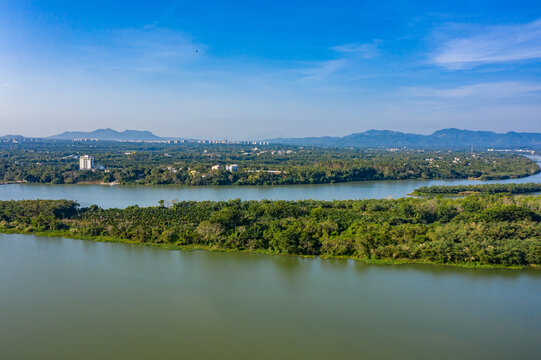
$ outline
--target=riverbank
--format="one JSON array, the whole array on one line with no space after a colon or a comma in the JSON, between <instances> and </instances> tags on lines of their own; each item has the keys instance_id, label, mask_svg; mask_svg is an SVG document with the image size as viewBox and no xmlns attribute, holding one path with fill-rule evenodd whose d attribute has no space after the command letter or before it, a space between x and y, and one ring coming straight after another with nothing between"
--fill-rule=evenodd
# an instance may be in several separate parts
<instances>
[{"instance_id":1,"label":"riverbank","mask_svg":"<svg viewBox=\"0 0 541 360\"><path fill-rule=\"evenodd\" d=\"M51 201L43 200L9 201L0 202L0 227L4 232L31 233L101 241L120 242L156 246L172 249L194 249L246 251L264 253L351 259L374 263L415 263L448 264L473 267L534 267L541 264L541 197L484 195L458 199L416 199L321 201L242 201L202 202L186 201L154 207L129 207L125 209L101 209L96 206L78 208L75 202L65 200Z\"/></svg>"},{"instance_id":2,"label":"riverbank","mask_svg":"<svg viewBox=\"0 0 541 360\"><path fill-rule=\"evenodd\" d=\"M0 181L8 183L17 183L21 181L38 184L104 184L116 183L126 185L171 185L179 187L191 187L236 185L245 186L329 184L361 181L414 180L443 180L462 179L497 180L518 179L541 173L537 157L527 157L515 155L503 155L488 153L471 154L461 153L404 151L396 154L383 151L379 151L362 156L348 151L337 154L331 151L323 159L319 156L305 154L296 160L272 156L263 162L260 153L257 157L241 158L230 159L240 164L233 170L226 170L223 158L217 155L212 163L206 156L198 155L187 162L167 158L167 163L161 163L156 159L151 157L146 160L121 157L114 161L107 156L107 167L100 166L96 169L81 171L67 161L60 161L50 154L48 162L42 162L38 159L28 160L36 153L7 154L8 159L14 156L0 171Z\"/></svg>"},{"instance_id":3,"label":"riverbank","mask_svg":"<svg viewBox=\"0 0 541 360\"><path fill-rule=\"evenodd\" d=\"M494 264L490 265L478 263L440 263L428 261L411 260L403 259L369 259L357 257L345 256L284 254L259 249L255 250L222 248L216 246L194 245L185 245L154 243L143 243L126 239L115 238L107 236L75 236L68 231L46 231L26 232L14 231L11 229L4 229L0 228L0 233L5 234L33 235L40 236L63 238L74 240L89 241L107 243L113 243L158 248L170 251L204 251L215 252L238 253L247 253L274 256L288 256L308 258L351 260L372 265L405 265L409 264L424 265L432 265L476 269L508 269L517 270L530 269L541 270L541 265L532 264L521 266L509 266Z\"/></svg>"},{"instance_id":4,"label":"riverbank","mask_svg":"<svg viewBox=\"0 0 541 360\"><path fill-rule=\"evenodd\" d=\"M467 185L445 186L437 186L421 187L416 189L409 195L416 196L464 196L480 194L506 194L511 195L522 194L524 195L529 194L533 194L541 192L541 183L524 183L522 184L487 184Z\"/></svg>"},{"instance_id":5,"label":"riverbank","mask_svg":"<svg viewBox=\"0 0 541 360\"><path fill-rule=\"evenodd\" d=\"M171 185L137 186L121 185L117 186L87 185L15 184L0 186L0 200L45 199L73 199L83 206L88 206L95 204L103 208L123 208L134 205L143 206L156 206L161 199L170 202L186 200L201 201L215 201L239 198L243 200L297 200L310 199L330 201L334 200L400 198L405 197L419 187L428 186L434 186L527 183L532 182L541 183L541 173L533 176L518 179L494 181L454 180L406 180L372 181L312 185L256 186L177 186Z\"/></svg>"},{"instance_id":6,"label":"riverbank","mask_svg":"<svg viewBox=\"0 0 541 360\"><path fill-rule=\"evenodd\" d=\"M62 185L92 185L115 186L140 186L144 187L167 186L181 188L190 188L213 187L213 186L222 187L232 186L239 187L259 186L263 187L268 186L278 186L282 187L289 186L316 185L347 184L347 183L364 182L403 181L451 181L455 180L472 181L500 181L527 178L541 173L541 167L537 166L535 170L515 174L495 175L484 175L476 177L468 176L449 176L451 177L439 176L430 177L424 176L400 177L401 178L389 177L360 178L348 179L334 179L322 181L311 181L308 179L301 181L279 182L281 181L255 182L255 183L239 181L235 182L224 182L210 183L202 182L188 183L162 182L157 183L136 181L120 181L104 182L100 180L89 180L70 182L48 182L21 180L5 181L0 182L0 185L21 184L39 184Z\"/></svg>"}]
</instances>

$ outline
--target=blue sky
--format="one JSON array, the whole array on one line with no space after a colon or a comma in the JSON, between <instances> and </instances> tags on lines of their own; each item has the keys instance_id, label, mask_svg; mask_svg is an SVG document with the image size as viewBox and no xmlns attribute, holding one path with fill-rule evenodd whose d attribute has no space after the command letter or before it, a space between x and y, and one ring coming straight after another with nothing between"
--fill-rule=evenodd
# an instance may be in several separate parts
<instances>
[{"instance_id":1,"label":"blue sky","mask_svg":"<svg viewBox=\"0 0 541 360\"><path fill-rule=\"evenodd\" d=\"M29 136L49 135L67 130L92 130L99 127L151 130L158 135L234 139L294 136L344 135L375 128L424 133L447 127L454 127L478 130L541 132L541 1L326 1L253 2L249 1L49 1L1 0L0 8L0 134L19 133Z\"/></svg>"}]
</instances>

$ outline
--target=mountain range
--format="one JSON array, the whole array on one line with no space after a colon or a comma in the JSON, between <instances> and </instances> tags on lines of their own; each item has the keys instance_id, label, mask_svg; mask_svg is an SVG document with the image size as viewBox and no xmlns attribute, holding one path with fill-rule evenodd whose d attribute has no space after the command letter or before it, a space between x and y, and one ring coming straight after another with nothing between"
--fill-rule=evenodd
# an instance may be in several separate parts
<instances>
[{"instance_id":1,"label":"mountain range","mask_svg":"<svg viewBox=\"0 0 541 360\"><path fill-rule=\"evenodd\" d=\"M402 147L415 148L468 148L473 147L477 149L482 148L530 148L541 149L541 133L520 133L516 132L498 133L487 131L475 131L450 128L437 131L429 135L413 134L387 130L370 130L365 132L352 134L342 137L332 137L328 136L320 137L288 138L276 138L265 140L271 143L278 143L296 145L326 146L339 147L359 147L390 148Z\"/></svg>"},{"instance_id":2,"label":"mountain range","mask_svg":"<svg viewBox=\"0 0 541 360\"><path fill-rule=\"evenodd\" d=\"M98 129L90 132L72 131L67 131L60 134L48 137L47 139L60 140L90 139L106 141L155 141L168 140L168 138L163 138L156 135L149 131L127 130L120 132L107 127L106 129Z\"/></svg>"},{"instance_id":3,"label":"mountain range","mask_svg":"<svg viewBox=\"0 0 541 360\"><path fill-rule=\"evenodd\" d=\"M497 133L489 131L475 131L450 128L439 130L429 135L416 134L385 130L371 130L340 137L325 136L321 137L279 138L266 139L269 143L308 146L341 147L376 148L399 148L468 149L473 148L481 150L491 148L527 148L541 150L541 133L531 133L517 132ZM149 131L127 130L121 132L108 128L88 132L76 131L70 131L45 138L43 140L65 140L88 139L107 141L157 141L174 140L180 138L164 137L158 136ZM22 141L27 138L17 135L7 135L0 137L0 141L7 141L11 140Z\"/></svg>"}]
</instances>

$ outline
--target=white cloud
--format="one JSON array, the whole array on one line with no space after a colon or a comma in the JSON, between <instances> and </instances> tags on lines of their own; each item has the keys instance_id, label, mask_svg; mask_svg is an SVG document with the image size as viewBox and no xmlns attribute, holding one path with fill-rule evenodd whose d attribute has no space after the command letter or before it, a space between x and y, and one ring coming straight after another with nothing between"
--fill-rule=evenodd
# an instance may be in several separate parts
<instances>
[{"instance_id":1,"label":"white cloud","mask_svg":"<svg viewBox=\"0 0 541 360\"><path fill-rule=\"evenodd\" d=\"M487 26L469 29L476 33L465 36L455 36L445 41L432 57L431 61L436 64L449 69L460 69L469 68L485 64L541 59L541 18L530 23L517 25L497 26Z\"/></svg>"},{"instance_id":2,"label":"white cloud","mask_svg":"<svg viewBox=\"0 0 541 360\"><path fill-rule=\"evenodd\" d=\"M348 64L348 60L344 59L337 59L333 60L321 61L314 66L309 68L303 69L301 72L305 79L310 80L321 80L326 78L344 69Z\"/></svg>"},{"instance_id":3,"label":"white cloud","mask_svg":"<svg viewBox=\"0 0 541 360\"><path fill-rule=\"evenodd\" d=\"M495 82L491 83L480 83L448 88L409 87L404 89L407 95L417 97L454 99L471 98L493 98L500 99L526 95L541 91L541 83L506 82Z\"/></svg>"},{"instance_id":4,"label":"white cloud","mask_svg":"<svg viewBox=\"0 0 541 360\"><path fill-rule=\"evenodd\" d=\"M375 40L373 43L361 44L356 43L339 45L329 48L338 54L338 58L316 62L311 66L300 71L304 80L322 80L343 71L356 66L363 60L373 58L378 55L378 45L379 41Z\"/></svg>"},{"instance_id":5,"label":"white cloud","mask_svg":"<svg viewBox=\"0 0 541 360\"><path fill-rule=\"evenodd\" d=\"M346 44L333 47L332 50L340 53L347 54L355 56L359 58L367 59L376 57L378 54L378 41L374 41L373 43L363 44Z\"/></svg>"}]
</instances>

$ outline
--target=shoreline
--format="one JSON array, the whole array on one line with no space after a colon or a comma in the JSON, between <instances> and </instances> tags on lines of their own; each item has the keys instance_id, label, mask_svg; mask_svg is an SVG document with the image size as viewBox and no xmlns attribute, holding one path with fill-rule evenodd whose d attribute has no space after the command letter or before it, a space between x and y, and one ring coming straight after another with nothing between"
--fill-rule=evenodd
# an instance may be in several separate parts
<instances>
[{"instance_id":1,"label":"shoreline","mask_svg":"<svg viewBox=\"0 0 541 360\"><path fill-rule=\"evenodd\" d=\"M224 187L244 187L246 186L261 187L309 185L323 185L372 182L395 181L434 181L457 180L484 181L497 181L527 178L541 173L541 167L535 173L523 175L512 175L485 179L481 177L465 177L443 178L421 178L423 177L400 179L373 179L346 181L336 181L313 183L306 182L302 183L278 184L249 184L243 183L221 184L188 185L184 184L167 184L117 183L89 182L63 183L51 183L31 182L23 180L16 181L0 182L0 185L12 185L17 184L21 185L25 184L32 185L95 185L108 186L133 187L153 187L158 186L184 188Z\"/></svg>"},{"instance_id":2,"label":"shoreline","mask_svg":"<svg viewBox=\"0 0 541 360\"><path fill-rule=\"evenodd\" d=\"M498 269L521 270L541 270L541 266L532 264L523 266L508 266L496 264L466 263L442 263L404 259L365 259L357 257L339 256L286 254L269 251L259 250L222 248L214 246L196 245L184 245L164 243L146 243L104 236L74 236L70 231L35 231L31 232L13 231L9 229L0 228L0 234L8 234L29 235L64 238L72 240L76 240L133 245L147 247L155 247L170 251L198 251L221 252L244 253L277 256L290 256L304 258L337 259L344 260L351 260L369 265L377 265L381 266L388 265L429 265L446 266L473 269Z\"/></svg>"}]
</instances>

